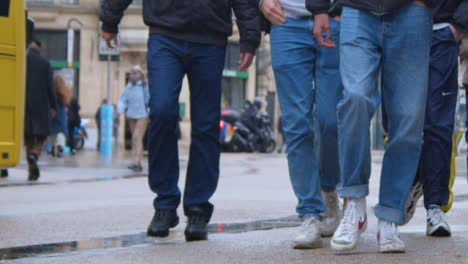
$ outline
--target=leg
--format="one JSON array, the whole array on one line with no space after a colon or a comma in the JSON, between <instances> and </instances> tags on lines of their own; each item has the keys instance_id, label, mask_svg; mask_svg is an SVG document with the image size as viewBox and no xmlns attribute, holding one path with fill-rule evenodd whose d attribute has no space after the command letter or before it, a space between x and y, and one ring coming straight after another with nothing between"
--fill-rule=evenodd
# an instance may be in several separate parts
<instances>
[{"instance_id":1,"label":"leg","mask_svg":"<svg viewBox=\"0 0 468 264\"><path fill-rule=\"evenodd\" d=\"M190 216L195 208L203 215L209 219L213 211L213 205L208 201L214 193L217 187L219 175L220 144L219 139L219 124L220 116L222 71L225 59L225 47L189 43L189 58L187 64L187 73L190 87L191 117L192 127L190 152L184 196L184 208L186 215Z\"/></svg>"},{"instance_id":2,"label":"leg","mask_svg":"<svg viewBox=\"0 0 468 264\"><path fill-rule=\"evenodd\" d=\"M441 206L448 203L449 193L450 170L452 147L452 140L455 118L455 111L457 102L458 80L458 43L454 40L452 31L448 27L434 33L432 39L431 55L429 73L429 86L426 110L426 115L424 127L424 143L422 148L420 166L420 181L424 187L424 202L426 209L431 205L436 205Z\"/></svg>"},{"instance_id":3,"label":"leg","mask_svg":"<svg viewBox=\"0 0 468 264\"><path fill-rule=\"evenodd\" d=\"M134 163L137 165L141 166L141 164L143 157L143 138L147 128L148 119L144 118L136 120L136 121L134 132L132 139L132 143L135 148L134 157Z\"/></svg>"},{"instance_id":4,"label":"leg","mask_svg":"<svg viewBox=\"0 0 468 264\"><path fill-rule=\"evenodd\" d=\"M340 57L338 49L323 49L319 49L317 60L317 66L315 70L316 97L316 115L318 123L319 152L318 153L320 179L322 190L326 192L334 192L339 181L340 175L340 170L338 152L337 106L343 95L343 88L339 69ZM330 21L331 25L332 37L338 47L339 45L340 23L332 19Z\"/></svg>"},{"instance_id":5,"label":"leg","mask_svg":"<svg viewBox=\"0 0 468 264\"><path fill-rule=\"evenodd\" d=\"M37 181L40 176L40 171L37 163L39 159L40 153L41 155L43 145L47 137L43 136L31 136L31 137L28 141L28 150L27 162L28 160L29 173L28 180L33 181Z\"/></svg>"},{"instance_id":6,"label":"leg","mask_svg":"<svg viewBox=\"0 0 468 264\"><path fill-rule=\"evenodd\" d=\"M340 50L340 70L344 89L343 98L339 103L337 108L338 116L338 143L341 174L341 186L339 193L342 198L360 199L368 195L369 189L368 184L371 170L370 143L370 122L380 102L378 87L378 77L380 66L381 56L378 37L380 32L380 17L365 11L345 7L342 15L340 39L341 43Z\"/></svg>"},{"instance_id":7,"label":"leg","mask_svg":"<svg viewBox=\"0 0 468 264\"><path fill-rule=\"evenodd\" d=\"M151 190L158 195L154 201L154 205L155 209L176 209L180 202L180 192L178 187L179 169L178 151L176 130L179 113L179 107L178 100L183 80L184 72L181 46L183 46L183 42L157 35L152 35L149 40L147 57L150 98L150 117L149 140L149 183Z\"/></svg>"},{"instance_id":8,"label":"leg","mask_svg":"<svg viewBox=\"0 0 468 264\"><path fill-rule=\"evenodd\" d=\"M322 199L319 178L317 157L314 145L314 118L313 114L314 108L315 94L313 85L314 81L314 71L318 46L311 32L312 21L304 19L300 20L288 18L286 22L279 26L273 26L271 33L271 44L272 64L280 103L283 129L286 142L289 171L291 181L298 203L296 210L300 218L312 218L321 219L321 213L326 210Z\"/></svg>"},{"instance_id":9,"label":"leg","mask_svg":"<svg viewBox=\"0 0 468 264\"><path fill-rule=\"evenodd\" d=\"M37 158L39 158L42 152L43 146L46 140L46 137L44 136L34 136L34 142L32 147L31 148L30 153L31 153L37 156Z\"/></svg>"},{"instance_id":10,"label":"leg","mask_svg":"<svg viewBox=\"0 0 468 264\"><path fill-rule=\"evenodd\" d=\"M137 135L134 133L136 132L135 130L137 122L137 120L135 119L128 119L128 123L130 128L131 136L132 139L131 140L132 147L131 151L132 161L132 165L130 166L135 166L139 164L140 163L137 163L138 158L137 157L137 148L138 148L136 139Z\"/></svg>"},{"instance_id":11,"label":"leg","mask_svg":"<svg viewBox=\"0 0 468 264\"><path fill-rule=\"evenodd\" d=\"M418 5L414 3L410 3L394 14L383 17L385 24L388 28L383 34L385 40L383 50L382 84L388 120L388 129L389 139L383 162L380 186L379 203L375 209L375 213L378 218L385 221L400 225L405 223L406 215L403 210L416 173L420 155L428 81L429 58L432 29L432 18L430 9Z\"/></svg>"}]
</instances>

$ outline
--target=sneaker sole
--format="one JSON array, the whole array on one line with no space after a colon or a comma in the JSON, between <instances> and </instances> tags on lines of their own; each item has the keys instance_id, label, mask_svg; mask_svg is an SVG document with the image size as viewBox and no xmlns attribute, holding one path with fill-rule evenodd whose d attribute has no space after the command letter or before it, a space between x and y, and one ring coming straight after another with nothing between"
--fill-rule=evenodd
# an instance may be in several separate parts
<instances>
[{"instance_id":1,"label":"sneaker sole","mask_svg":"<svg viewBox=\"0 0 468 264\"><path fill-rule=\"evenodd\" d=\"M331 239L330 244L332 249L337 252L342 252L351 251L357 248L357 244L362 233L364 233L367 229L367 219L363 227L359 232L359 234L355 242L350 244L345 245L343 244L338 244L333 241L333 239Z\"/></svg>"},{"instance_id":2,"label":"sneaker sole","mask_svg":"<svg viewBox=\"0 0 468 264\"><path fill-rule=\"evenodd\" d=\"M413 217L415 213L417 204L419 200L423 194L423 190L422 185L421 183L417 183L416 188L412 188L411 191L408 196L408 199L405 205L405 209L406 215L405 224L409 223Z\"/></svg>"},{"instance_id":3,"label":"sneaker sole","mask_svg":"<svg viewBox=\"0 0 468 264\"><path fill-rule=\"evenodd\" d=\"M396 248L392 246L379 246L379 252L382 253L405 253L405 248Z\"/></svg>"},{"instance_id":4,"label":"sneaker sole","mask_svg":"<svg viewBox=\"0 0 468 264\"><path fill-rule=\"evenodd\" d=\"M306 243L294 242L293 248L296 249L311 249L322 248L323 246L322 240L321 239L312 243Z\"/></svg>"},{"instance_id":5,"label":"sneaker sole","mask_svg":"<svg viewBox=\"0 0 468 264\"><path fill-rule=\"evenodd\" d=\"M147 232L147 236L154 237L167 237L169 234L169 229L172 228L176 227L179 223L179 219L178 219L172 223L171 224L167 230L163 230L155 232L148 229Z\"/></svg>"},{"instance_id":6,"label":"sneaker sole","mask_svg":"<svg viewBox=\"0 0 468 264\"><path fill-rule=\"evenodd\" d=\"M438 227L434 232L430 233L428 229L427 232L427 236L440 237L450 237L451 235L451 233L449 231L442 227Z\"/></svg>"}]
</instances>

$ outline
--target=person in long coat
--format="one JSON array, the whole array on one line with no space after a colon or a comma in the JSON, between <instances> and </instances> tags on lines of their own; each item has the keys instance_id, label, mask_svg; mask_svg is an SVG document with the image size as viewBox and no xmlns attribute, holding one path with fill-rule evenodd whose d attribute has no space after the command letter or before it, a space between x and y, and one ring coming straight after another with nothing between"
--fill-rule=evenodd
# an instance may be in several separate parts
<instances>
[{"instance_id":1,"label":"person in long coat","mask_svg":"<svg viewBox=\"0 0 468 264\"><path fill-rule=\"evenodd\" d=\"M26 85L25 117L24 136L29 173L29 181L35 181L39 178L40 174L39 168L37 164L45 140L50 134L50 118L55 115L57 107L56 97L53 83L52 72L50 64L46 59L41 56L39 52L41 43L37 41L33 41L30 46L28 51L27 58Z\"/></svg>"}]
</instances>

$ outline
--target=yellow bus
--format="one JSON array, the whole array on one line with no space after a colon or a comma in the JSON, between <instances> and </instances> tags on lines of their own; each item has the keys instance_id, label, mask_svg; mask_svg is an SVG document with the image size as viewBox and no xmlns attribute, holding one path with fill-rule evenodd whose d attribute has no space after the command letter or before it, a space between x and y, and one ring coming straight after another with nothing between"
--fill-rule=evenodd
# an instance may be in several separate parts
<instances>
[{"instance_id":1,"label":"yellow bus","mask_svg":"<svg viewBox=\"0 0 468 264\"><path fill-rule=\"evenodd\" d=\"M23 134L25 86L25 80L26 26L25 17L24 0L0 0L0 103L0 168L6 168L16 166L20 159Z\"/></svg>"}]
</instances>

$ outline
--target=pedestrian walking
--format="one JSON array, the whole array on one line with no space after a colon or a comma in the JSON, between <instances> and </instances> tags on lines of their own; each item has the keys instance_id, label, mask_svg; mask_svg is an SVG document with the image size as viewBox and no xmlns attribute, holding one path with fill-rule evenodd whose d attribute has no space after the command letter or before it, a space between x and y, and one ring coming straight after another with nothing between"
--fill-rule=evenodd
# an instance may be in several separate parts
<instances>
[{"instance_id":1,"label":"pedestrian walking","mask_svg":"<svg viewBox=\"0 0 468 264\"><path fill-rule=\"evenodd\" d=\"M68 133L68 119L67 108L71 100L72 95L72 91L67 85L64 79L59 73L54 76L54 85L57 98L57 102L56 115L52 118L50 123L51 129L51 134L49 138L52 145L52 155L55 157L61 157L63 153L64 147L66 144L66 140Z\"/></svg>"},{"instance_id":2,"label":"pedestrian walking","mask_svg":"<svg viewBox=\"0 0 468 264\"><path fill-rule=\"evenodd\" d=\"M50 134L50 120L56 113L57 105L51 67L49 62L41 56L39 51L41 46L40 41L33 41L30 45L28 50L27 57L26 84L25 117L24 134L24 143L26 147L26 156L28 164L29 180L36 181L40 176L40 171L37 163L41 153L43 145L46 139Z\"/></svg>"},{"instance_id":3,"label":"pedestrian walking","mask_svg":"<svg viewBox=\"0 0 468 264\"><path fill-rule=\"evenodd\" d=\"M170 228L175 227L179 221L176 211L182 197L178 187L179 165L176 129L179 117L179 105L178 100L184 76L188 77L191 94L191 120L192 124L190 153L185 188L183 206L188 222L185 232L187 241L207 239L207 225L215 207L208 201L216 189L219 176L219 163L220 153L219 130L221 95L221 84L228 36L232 34L232 8L240 31L240 46L239 71L245 71L250 65L260 41L259 16L255 1L245 0L216 0L182 1L164 0L158 1L144 0L144 19L150 30L147 59L150 96L149 159L149 182L151 190L157 194L154 202L155 214L146 233L151 236L167 236ZM118 24L125 10L132 0L105 0L101 2L100 18L103 22L102 33L110 47L117 39Z\"/></svg>"},{"instance_id":4,"label":"pedestrian walking","mask_svg":"<svg viewBox=\"0 0 468 264\"><path fill-rule=\"evenodd\" d=\"M97 142L96 147L97 151L100 151L100 141L101 137L100 122L101 116L100 118L101 112L101 108L102 106L107 104L108 103L107 99L103 99L97 109L94 118L95 116L95 121L97 129Z\"/></svg>"},{"instance_id":5,"label":"pedestrian walking","mask_svg":"<svg viewBox=\"0 0 468 264\"><path fill-rule=\"evenodd\" d=\"M338 105L339 158L342 178L339 195L346 200L346 207L343 219L340 224L331 241L331 247L338 251L352 250L356 247L360 234L365 231L367 224L367 216L366 197L369 192L369 178L371 173L370 122L380 102L379 86L381 87L388 116L389 139L383 162L380 184L379 201L374 210L375 214L379 220L377 237L379 252L405 252L405 244L399 237L398 226L406 223L408 214L405 210L405 204L410 194L411 185L416 175L421 149L425 107L428 83L429 58L432 29L432 15L431 8L435 1L428 0L424 1L390 0L377 1L357 0L344 0L339 2L344 6L341 19L340 50L340 71L344 87L343 98ZM330 4L330 0L307 0L308 7L315 15L314 33L321 46L328 48L336 47L332 40L327 9Z\"/></svg>"},{"instance_id":6,"label":"pedestrian walking","mask_svg":"<svg viewBox=\"0 0 468 264\"><path fill-rule=\"evenodd\" d=\"M70 148L70 152L73 156L76 152L75 131L75 129L81 126L81 121L80 108L81 108L76 97L73 97L68 106L68 145Z\"/></svg>"},{"instance_id":7,"label":"pedestrian walking","mask_svg":"<svg viewBox=\"0 0 468 264\"><path fill-rule=\"evenodd\" d=\"M120 119L120 115L116 114L114 114L113 125L113 138L115 147L118 148L119 146L118 142L119 136ZM113 104L113 107L114 113L118 113L118 109L116 104Z\"/></svg>"},{"instance_id":8,"label":"pedestrian walking","mask_svg":"<svg viewBox=\"0 0 468 264\"><path fill-rule=\"evenodd\" d=\"M132 137L132 163L128 167L129 169L140 173L143 169L141 162L143 158L143 138L147 129L149 112L148 110L149 98L149 93L147 84L144 81L144 72L140 66L133 66L131 70L128 83L120 97L117 108L119 113L124 114L129 124Z\"/></svg>"},{"instance_id":9,"label":"pedestrian walking","mask_svg":"<svg viewBox=\"0 0 468 264\"><path fill-rule=\"evenodd\" d=\"M339 51L321 48L311 30L315 22L312 13L306 9L305 0L263 0L260 5L261 10L265 16L272 24L270 36L272 63L281 109L281 115L282 127L287 146L287 153L290 177L293 189L298 200L296 211L303 222L293 242L293 247L297 249L317 248L322 246L321 236L331 236L335 231L341 218L341 214L336 189L340 176L338 154L338 140L336 110L337 105L342 96L343 89L339 71ZM326 9L331 18L331 28L333 39L339 43L340 21L340 8L335 6Z\"/></svg>"},{"instance_id":10,"label":"pedestrian walking","mask_svg":"<svg viewBox=\"0 0 468 264\"><path fill-rule=\"evenodd\" d=\"M451 208L453 197L450 184L455 176L455 172L451 171L452 151L453 146L452 141L454 130L458 90L458 64L459 46L464 34L468 32L468 0L443 0L436 3L433 7L433 18L434 22L431 46L428 91L422 148L417 177L410 193L410 206L408 214L408 222L414 214L419 197L424 193L424 205L427 211L427 222L426 235L431 236L451 236L451 230L445 213Z\"/></svg>"}]
</instances>

